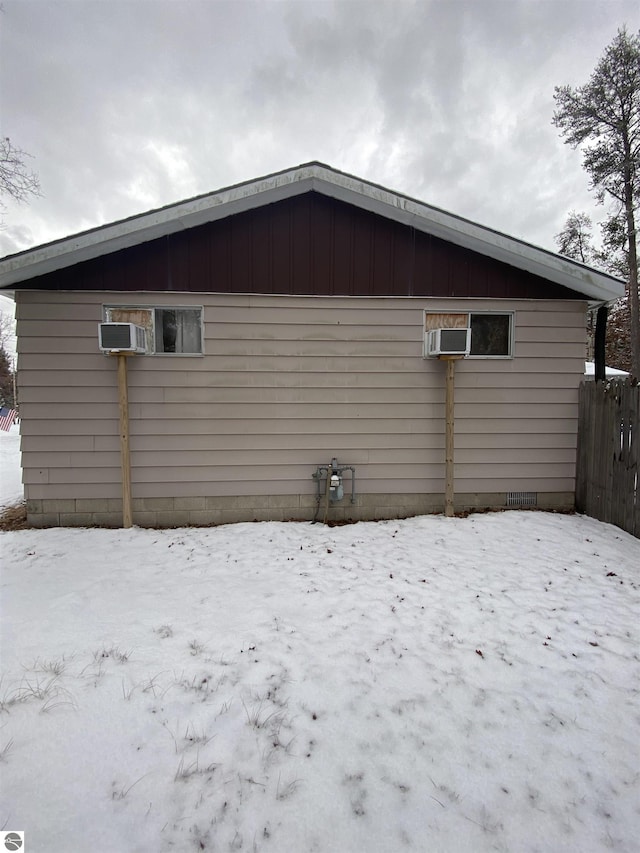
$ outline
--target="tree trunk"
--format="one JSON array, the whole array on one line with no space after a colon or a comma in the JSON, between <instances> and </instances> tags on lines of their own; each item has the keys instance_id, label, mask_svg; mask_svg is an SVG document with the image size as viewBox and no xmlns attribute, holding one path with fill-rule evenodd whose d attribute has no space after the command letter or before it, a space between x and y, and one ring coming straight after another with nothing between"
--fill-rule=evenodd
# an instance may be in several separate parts
<instances>
[{"instance_id":1,"label":"tree trunk","mask_svg":"<svg viewBox=\"0 0 640 853\"><path fill-rule=\"evenodd\" d=\"M640 302L638 290L638 274L637 251L633 210L628 215L629 239L629 266L630 270L628 295L630 318L630 331L632 366L632 373L636 378L640 378Z\"/></svg>"},{"instance_id":2,"label":"tree trunk","mask_svg":"<svg viewBox=\"0 0 640 853\"><path fill-rule=\"evenodd\" d=\"M632 155L629 140L625 137L624 141L625 155L624 178L625 207L628 241L629 278L628 287L628 301L630 317L631 367L631 373L640 380L640 302L638 290L638 263L632 178L630 165Z\"/></svg>"}]
</instances>

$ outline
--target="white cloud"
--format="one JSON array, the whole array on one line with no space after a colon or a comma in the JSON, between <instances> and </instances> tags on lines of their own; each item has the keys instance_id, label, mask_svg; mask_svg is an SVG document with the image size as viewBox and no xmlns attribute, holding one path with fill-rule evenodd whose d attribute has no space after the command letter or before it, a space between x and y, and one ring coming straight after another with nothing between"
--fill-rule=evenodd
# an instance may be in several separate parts
<instances>
[{"instance_id":1,"label":"white cloud","mask_svg":"<svg viewBox=\"0 0 640 853\"><path fill-rule=\"evenodd\" d=\"M44 195L27 206L9 205L0 237L0 252L8 253L193 195L315 159L549 248L569 208L593 208L579 156L565 147L551 124L554 85L584 82L618 26L640 27L640 7L626 0L567 0L563 2L447 2L175 2L135 0L85 3L6 0L4 7L0 75L13 83L4 90L1 131L35 156Z\"/></svg>"}]
</instances>

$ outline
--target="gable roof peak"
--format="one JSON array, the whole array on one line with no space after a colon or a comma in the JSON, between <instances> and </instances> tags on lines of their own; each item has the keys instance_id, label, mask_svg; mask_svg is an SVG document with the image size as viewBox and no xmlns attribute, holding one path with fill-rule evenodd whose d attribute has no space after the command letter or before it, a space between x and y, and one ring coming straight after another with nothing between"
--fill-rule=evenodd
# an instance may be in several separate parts
<instances>
[{"instance_id":1,"label":"gable roof peak","mask_svg":"<svg viewBox=\"0 0 640 853\"><path fill-rule=\"evenodd\" d=\"M311 191L323 194L521 269L581 293L594 302L608 302L624 295L624 283L613 277L566 258L371 182L336 169L319 161L310 162L164 206L8 256L0 260L0 288L8 288L31 278L183 230L195 227Z\"/></svg>"}]
</instances>

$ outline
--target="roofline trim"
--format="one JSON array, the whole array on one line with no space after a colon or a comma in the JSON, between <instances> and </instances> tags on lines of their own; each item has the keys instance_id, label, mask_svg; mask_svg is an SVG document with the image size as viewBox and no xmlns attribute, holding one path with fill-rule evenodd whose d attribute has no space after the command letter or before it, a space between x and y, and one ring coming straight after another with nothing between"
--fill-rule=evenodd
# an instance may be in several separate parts
<instances>
[{"instance_id":1,"label":"roofline trim","mask_svg":"<svg viewBox=\"0 0 640 853\"><path fill-rule=\"evenodd\" d=\"M312 191L335 198L549 280L585 295L591 300L613 301L624 295L624 282L582 264L445 211L317 162L312 162L143 213L45 244L0 259L0 290L22 281L171 234Z\"/></svg>"}]
</instances>

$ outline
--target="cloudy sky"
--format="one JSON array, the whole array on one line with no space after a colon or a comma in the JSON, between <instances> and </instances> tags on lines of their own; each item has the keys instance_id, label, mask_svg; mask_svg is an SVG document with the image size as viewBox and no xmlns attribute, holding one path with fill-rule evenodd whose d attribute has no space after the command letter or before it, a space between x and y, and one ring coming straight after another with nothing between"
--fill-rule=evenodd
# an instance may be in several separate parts
<instances>
[{"instance_id":1,"label":"cloudy sky","mask_svg":"<svg viewBox=\"0 0 640 853\"><path fill-rule=\"evenodd\" d=\"M623 0L392 0L246 2L216 0L3 0L0 18L0 132L34 156L31 165L39 174L44 195L27 205L7 205L0 237L0 256L175 201L315 159L550 249L571 208L602 215L590 197L579 154L563 144L552 124L554 85L584 83L619 26L640 29L640 3Z\"/></svg>"}]
</instances>

